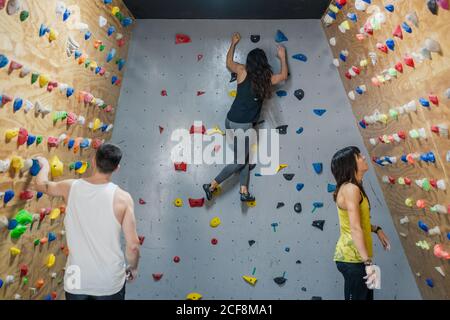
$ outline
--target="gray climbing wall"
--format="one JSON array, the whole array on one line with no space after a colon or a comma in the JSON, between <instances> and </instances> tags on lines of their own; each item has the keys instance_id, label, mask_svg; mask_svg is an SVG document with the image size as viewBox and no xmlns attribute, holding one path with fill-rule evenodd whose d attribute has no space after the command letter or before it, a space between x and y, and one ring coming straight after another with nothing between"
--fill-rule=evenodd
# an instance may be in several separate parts
<instances>
[{"instance_id":1,"label":"gray climbing wall","mask_svg":"<svg viewBox=\"0 0 450 320\"><path fill-rule=\"evenodd\" d=\"M319 20L279 21L139 20L134 32L112 140L121 146L125 153L120 172L115 176L115 181L132 194L135 200L139 234L146 237L142 247L139 279L127 288L129 299L184 299L189 292L200 292L204 299L310 299L315 295L325 299L343 299L343 280L332 259L339 233L337 213L331 194L327 192L327 183L334 183L329 167L331 157L337 149L350 145L356 145L366 152L336 69L330 65L332 57ZM225 67L225 59L232 31L240 32L243 38L236 52L237 60L243 62L250 49L260 47L266 51L275 71L279 70L274 37L278 28L290 39L285 44L289 57L300 52L308 57L307 63L289 58L291 78L279 88L288 92L286 97L275 96L265 104L261 119L266 120L261 128L274 128L281 125L289 125L287 135L280 136L281 151L280 162L290 166L274 176L255 177L258 168L252 171L250 190L257 196L256 207L241 206L238 195L238 177L224 184L222 194L211 203L201 208L189 208L188 199L204 197L201 185L211 180L223 166L189 165L186 172L176 172L170 158L170 150L176 144L170 141L171 132L178 128L189 128L197 120L202 120L208 129L218 125L223 129L226 114L233 100L228 92L236 88L236 82L229 84L230 74ZM372 203L372 222L382 226L392 240L392 251L385 253L375 238L376 262L381 266L383 286L375 295L377 299L421 299L372 169L366 177L365 185ZM175 45L175 34L181 32L190 35L193 43ZM254 287L246 283L241 276L254 274L259 280ZM324 162L324 171L319 176L313 171L312 162ZM305 91L305 98L299 102L292 94L299 87ZM326 220L323 232L312 226L312 220ZM210 219L219 216L222 222L216 230L209 226ZM272 279L284 275L288 280L281 288ZM250 40L250 34L261 34L261 41L254 45ZM303 212L298 215L293 209L295 202L302 202ZM314 108L323 108L327 111L321 118L313 113ZM175 198L182 198L185 206L178 208L172 204ZM312 213L313 202L323 202L325 206ZM284 180L282 173L295 173L293 181ZM153 280L152 273L164 273L159 282ZM300 193L296 188L297 183L305 183ZM277 202L285 202L284 208L276 209ZM270 225L275 222L279 224L276 233ZM173 256L180 256L180 263L173 263ZM147 201L143 206L138 203L139 197ZM295 133L300 126L304 128L303 134ZM219 241L217 245L210 244L213 237ZM169 96L160 96L164 88ZM197 96L197 91L205 91L205 95ZM160 135L159 125L165 129ZM256 240L251 247L248 240ZM197 62L198 54L204 58Z\"/></svg>"}]
</instances>

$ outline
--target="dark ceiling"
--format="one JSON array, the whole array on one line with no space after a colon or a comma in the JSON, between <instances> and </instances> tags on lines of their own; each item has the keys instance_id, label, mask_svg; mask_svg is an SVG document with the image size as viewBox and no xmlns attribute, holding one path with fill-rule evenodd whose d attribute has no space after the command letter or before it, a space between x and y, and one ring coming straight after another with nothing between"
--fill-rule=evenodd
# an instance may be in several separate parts
<instances>
[{"instance_id":1,"label":"dark ceiling","mask_svg":"<svg viewBox=\"0 0 450 320\"><path fill-rule=\"evenodd\" d=\"M322 16L331 0L124 0L126 4L136 18L141 19L318 19Z\"/></svg>"}]
</instances>

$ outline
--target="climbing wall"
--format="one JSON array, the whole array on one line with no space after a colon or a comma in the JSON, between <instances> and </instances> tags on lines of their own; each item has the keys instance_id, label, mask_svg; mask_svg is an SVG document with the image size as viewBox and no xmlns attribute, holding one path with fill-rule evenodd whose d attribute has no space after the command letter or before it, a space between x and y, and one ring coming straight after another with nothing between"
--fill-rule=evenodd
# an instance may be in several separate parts
<instances>
[{"instance_id":1,"label":"climbing wall","mask_svg":"<svg viewBox=\"0 0 450 320\"><path fill-rule=\"evenodd\" d=\"M52 160L51 164L57 163L55 156L63 163L62 174L56 170L54 180L81 177L83 172L89 173L88 165L95 150L103 141L109 139L117 107L123 70L119 71L125 62L132 27L125 28L131 16L121 1L93 1L89 0L45 1L10 1L0 1L0 137L0 202L0 299L62 299L62 282L67 251L62 225L65 205L61 199L48 197L35 192L32 188L37 167L35 157L42 156Z\"/></svg>"},{"instance_id":2,"label":"climbing wall","mask_svg":"<svg viewBox=\"0 0 450 320\"><path fill-rule=\"evenodd\" d=\"M130 49L130 57L124 80L113 138L124 150L124 159L115 181L132 194L135 200L139 235L145 237L141 250L140 275L136 282L127 287L128 297L138 299L183 299L191 292L200 293L204 299L310 299L317 296L326 299L343 299L343 280L332 259L339 234L337 213L331 192L334 182L329 168L331 158L335 151L349 145L357 145L366 153L338 75L331 62L332 56L319 20L283 21L137 20ZM219 126L223 131L225 118L233 99L230 95L236 88L236 82L230 83L230 74L224 66L232 32L241 32L242 38L236 52L236 60L244 63L247 52L256 47L264 48L276 73L280 67L275 55L277 29L289 39L283 42L289 55L290 78L264 106L260 127L269 129L287 125L286 135L280 135L280 163L289 165L274 176L259 176L260 166L251 172L250 189L256 196L256 204L253 208L240 203L236 177L224 183L220 195L202 207L190 207L188 200L205 197L201 186L216 176L224 165L187 165L186 171L176 171L169 155L176 142L171 141L172 131L181 128L189 130L195 121L203 121L207 130ZM382 225L392 240L392 251L386 254L375 240L376 259L383 271L383 290L376 292L376 298L393 299L421 299L372 168L364 182L373 206L373 223ZM302 88L306 94L302 100L296 98L293 92ZM221 224L214 229L209 224L214 217L220 217ZM323 163L323 172L316 174L312 163ZM323 231L312 225L315 220L325 220ZM243 276L254 277L258 280L254 286L244 281ZM177 32L190 37L177 37L191 42L176 44ZM261 40L257 44L250 41L251 34L260 35ZM299 214L294 209L295 203L301 203L302 210ZM282 174L295 174L289 182ZM181 199L182 207L174 206L177 199ZM276 209L280 201L285 205Z\"/></svg>"},{"instance_id":3,"label":"climbing wall","mask_svg":"<svg viewBox=\"0 0 450 320\"><path fill-rule=\"evenodd\" d=\"M373 160L376 172L398 234L423 297L427 299L450 299L449 263L450 237L448 179L450 143L448 137L450 86L450 43L448 35L450 31L448 1L432 1L412 0L384 1L333 1L322 21L334 55L334 62L340 74L365 144Z\"/></svg>"}]
</instances>

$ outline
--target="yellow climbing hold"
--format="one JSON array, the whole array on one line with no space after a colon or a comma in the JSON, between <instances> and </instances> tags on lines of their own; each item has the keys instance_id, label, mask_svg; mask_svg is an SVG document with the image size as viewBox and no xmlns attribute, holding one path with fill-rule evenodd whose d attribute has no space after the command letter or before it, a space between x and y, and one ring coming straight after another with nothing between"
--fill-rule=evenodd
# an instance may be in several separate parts
<instances>
[{"instance_id":1,"label":"yellow climbing hold","mask_svg":"<svg viewBox=\"0 0 450 320\"><path fill-rule=\"evenodd\" d=\"M256 284L257 280L257 278L256 277L248 276L243 276L243 278L245 281L253 286Z\"/></svg>"},{"instance_id":2,"label":"yellow climbing hold","mask_svg":"<svg viewBox=\"0 0 450 320\"><path fill-rule=\"evenodd\" d=\"M89 64L91 65L89 66L92 71L96 69L98 66L97 62L93 61Z\"/></svg>"},{"instance_id":3,"label":"yellow climbing hold","mask_svg":"<svg viewBox=\"0 0 450 320\"><path fill-rule=\"evenodd\" d=\"M256 205L256 200L254 201L250 201L246 202L248 207L255 207Z\"/></svg>"},{"instance_id":4,"label":"yellow climbing hold","mask_svg":"<svg viewBox=\"0 0 450 320\"><path fill-rule=\"evenodd\" d=\"M214 217L212 220L211 218L210 225L213 229L214 228L218 227L220 225L221 221L219 217Z\"/></svg>"},{"instance_id":5,"label":"yellow climbing hold","mask_svg":"<svg viewBox=\"0 0 450 320\"><path fill-rule=\"evenodd\" d=\"M39 84L41 88L45 87L49 82L50 80L48 76L44 74L41 74L39 77Z\"/></svg>"},{"instance_id":6,"label":"yellow climbing hold","mask_svg":"<svg viewBox=\"0 0 450 320\"><path fill-rule=\"evenodd\" d=\"M379 121L380 121L384 124L386 124L388 120L388 116L385 114L380 114L379 117Z\"/></svg>"},{"instance_id":7,"label":"yellow climbing hold","mask_svg":"<svg viewBox=\"0 0 450 320\"><path fill-rule=\"evenodd\" d=\"M339 8L336 6L332 4L329 5L329 10L335 13L336 14L339 12Z\"/></svg>"},{"instance_id":8,"label":"yellow climbing hold","mask_svg":"<svg viewBox=\"0 0 450 320\"><path fill-rule=\"evenodd\" d=\"M286 164L282 164L280 165L279 165L277 169L277 173L281 170L289 166Z\"/></svg>"},{"instance_id":9,"label":"yellow climbing hold","mask_svg":"<svg viewBox=\"0 0 450 320\"><path fill-rule=\"evenodd\" d=\"M17 174L24 166L24 159L22 157L18 156L13 156L11 159L11 166L15 171Z\"/></svg>"},{"instance_id":10,"label":"yellow climbing hold","mask_svg":"<svg viewBox=\"0 0 450 320\"><path fill-rule=\"evenodd\" d=\"M13 129L6 130L5 134L5 138L7 142L8 142L15 137L18 136L19 132L19 129L17 128Z\"/></svg>"},{"instance_id":11,"label":"yellow climbing hold","mask_svg":"<svg viewBox=\"0 0 450 320\"><path fill-rule=\"evenodd\" d=\"M47 259L46 264L47 267L50 268L55 264L56 258L54 254L50 254Z\"/></svg>"},{"instance_id":12,"label":"yellow climbing hold","mask_svg":"<svg viewBox=\"0 0 450 320\"><path fill-rule=\"evenodd\" d=\"M111 11L113 15L116 15L119 11L120 13L120 8L116 6L114 6Z\"/></svg>"},{"instance_id":13,"label":"yellow climbing hold","mask_svg":"<svg viewBox=\"0 0 450 320\"><path fill-rule=\"evenodd\" d=\"M340 25L340 28L344 30L350 30L350 25L348 20L343 21Z\"/></svg>"},{"instance_id":14,"label":"yellow climbing hold","mask_svg":"<svg viewBox=\"0 0 450 320\"><path fill-rule=\"evenodd\" d=\"M89 166L89 164L88 163L83 161L82 164L82 165L79 169L78 168L75 172L79 174L84 174Z\"/></svg>"},{"instance_id":15,"label":"yellow climbing hold","mask_svg":"<svg viewBox=\"0 0 450 320\"><path fill-rule=\"evenodd\" d=\"M49 32L49 41L51 42L57 39L58 36L58 32L55 30L51 28Z\"/></svg>"},{"instance_id":16,"label":"yellow climbing hold","mask_svg":"<svg viewBox=\"0 0 450 320\"><path fill-rule=\"evenodd\" d=\"M58 208L54 208L56 209L51 210L50 215L50 219L53 220L57 220L55 219L59 218L60 214L61 214L61 210Z\"/></svg>"},{"instance_id":17,"label":"yellow climbing hold","mask_svg":"<svg viewBox=\"0 0 450 320\"><path fill-rule=\"evenodd\" d=\"M193 293L189 293L186 297L187 300L198 300L202 299L203 296L199 293L191 292Z\"/></svg>"},{"instance_id":18,"label":"yellow climbing hold","mask_svg":"<svg viewBox=\"0 0 450 320\"><path fill-rule=\"evenodd\" d=\"M229 92L229 96L235 98L237 95L237 91L235 90L233 90Z\"/></svg>"},{"instance_id":19,"label":"yellow climbing hold","mask_svg":"<svg viewBox=\"0 0 450 320\"><path fill-rule=\"evenodd\" d=\"M174 201L174 205L177 207L182 207L183 205L183 200L180 198L176 198Z\"/></svg>"},{"instance_id":20,"label":"yellow climbing hold","mask_svg":"<svg viewBox=\"0 0 450 320\"><path fill-rule=\"evenodd\" d=\"M21 250L15 247L11 247L10 250L10 252L12 256L16 256L20 254L21 252Z\"/></svg>"},{"instance_id":21,"label":"yellow climbing hold","mask_svg":"<svg viewBox=\"0 0 450 320\"><path fill-rule=\"evenodd\" d=\"M218 127L220 126L216 126L213 128L208 130L207 134L209 135L218 134L225 135L225 133Z\"/></svg>"},{"instance_id":22,"label":"yellow climbing hold","mask_svg":"<svg viewBox=\"0 0 450 320\"><path fill-rule=\"evenodd\" d=\"M367 67L368 65L368 60L366 59L364 59L360 61L360 66L363 67Z\"/></svg>"},{"instance_id":23,"label":"yellow climbing hold","mask_svg":"<svg viewBox=\"0 0 450 320\"><path fill-rule=\"evenodd\" d=\"M416 246L422 248L420 249L429 250L430 248L430 247L429 243L425 240L421 240L416 243Z\"/></svg>"},{"instance_id":24,"label":"yellow climbing hold","mask_svg":"<svg viewBox=\"0 0 450 320\"><path fill-rule=\"evenodd\" d=\"M221 186L219 184L212 193L215 197L216 196L220 195L220 194L222 190Z\"/></svg>"},{"instance_id":25,"label":"yellow climbing hold","mask_svg":"<svg viewBox=\"0 0 450 320\"><path fill-rule=\"evenodd\" d=\"M58 177L62 175L63 173L63 164L57 156L56 155L50 160L50 164L51 172L52 177Z\"/></svg>"},{"instance_id":26,"label":"yellow climbing hold","mask_svg":"<svg viewBox=\"0 0 450 320\"><path fill-rule=\"evenodd\" d=\"M405 205L409 207L413 207L414 203L414 200L411 198L407 198L405 201Z\"/></svg>"}]
</instances>

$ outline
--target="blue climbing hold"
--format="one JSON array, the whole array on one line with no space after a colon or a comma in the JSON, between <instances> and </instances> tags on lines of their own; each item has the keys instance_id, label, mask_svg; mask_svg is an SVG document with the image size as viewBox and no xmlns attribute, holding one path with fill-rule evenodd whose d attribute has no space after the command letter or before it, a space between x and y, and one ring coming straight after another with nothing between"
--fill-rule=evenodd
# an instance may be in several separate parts
<instances>
[{"instance_id":1,"label":"blue climbing hold","mask_svg":"<svg viewBox=\"0 0 450 320\"><path fill-rule=\"evenodd\" d=\"M357 22L357 15L354 13L348 13L347 16L351 21L356 22Z\"/></svg>"},{"instance_id":2,"label":"blue climbing hold","mask_svg":"<svg viewBox=\"0 0 450 320\"><path fill-rule=\"evenodd\" d=\"M362 129L366 129L367 127L366 122L365 124L365 120L364 122L363 120L359 122L359 124Z\"/></svg>"},{"instance_id":3,"label":"blue climbing hold","mask_svg":"<svg viewBox=\"0 0 450 320\"><path fill-rule=\"evenodd\" d=\"M92 34L90 31L87 31L85 34L84 38L86 39L84 40L89 40L91 38Z\"/></svg>"},{"instance_id":4,"label":"blue climbing hold","mask_svg":"<svg viewBox=\"0 0 450 320\"><path fill-rule=\"evenodd\" d=\"M15 229L18 224L18 221L14 219L10 219L12 220L9 220L8 226L8 230L12 230Z\"/></svg>"},{"instance_id":5,"label":"blue climbing hold","mask_svg":"<svg viewBox=\"0 0 450 320\"><path fill-rule=\"evenodd\" d=\"M358 88L357 86L355 90L358 94L362 95L364 92L362 88L358 86Z\"/></svg>"},{"instance_id":6,"label":"blue climbing hold","mask_svg":"<svg viewBox=\"0 0 450 320\"><path fill-rule=\"evenodd\" d=\"M121 22L121 23L123 27L127 27L133 23L133 19L129 17L124 18Z\"/></svg>"},{"instance_id":7,"label":"blue climbing hold","mask_svg":"<svg viewBox=\"0 0 450 320\"><path fill-rule=\"evenodd\" d=\"M52 242L52 241L56 240L56 236L55 233L51 232L49 232L48 235L48 242Z\"/></svg>"},{"instance_id":8,"label":"blue climbing hold","mask_svg":"<svg viewBox=\"0 0 450 320\"><path fill-rule=\"evenodd\" d=\"M107 31L108 36L111 36L116 30L114 26L110 26Z\"/></svg>"},{"instance_id":9,"label":"blue climbing hold","mask_svg":"<svg viewBox=\"0 0 450 320\"><path fill-rule=\"evenodd\" d=\"M369 4L373 3L370 1L372 0L362 0L365 2Z\"/></svg>"},{"instance_id":10,"label":"blue climbing hold","mask_svg":"<svg viewBox=\"0 0 450 320\"><path fill-rule=\"evenodd\" d=\"M49 33L49 29L43 24L41 24L39 31L39 37L43 37L48 31Z\"/></svg>"},{"instance_id":11,"label":"blue climbing hold","mask_svg":"<svg viewBox=\"0 0 450 320\"><path fill-rule=\"evenodd\" d=\"M304 129L303 127L299 127L301 128L297 129L296 133L299 134L303 133Z\"/></svg>"},{"instance_id":12,"label":"blue climbing hold","mask_svg":"<svg viewBox=\"0 0 450 320\"><path fill-rule=\"evenodd\" d=\"M421 160L428 163L429 162L435 163L435 157L433 152L427 152L429 153L422 154L420 157Z\"/></svg>"},{"instance_id":13,"label":"blue climbing hold","mask_svg":"<svg viewBox=\"0 0 450 320\"><path fill-rule=\"evenodd\" d=\"M433 288L434 286L433 280L429 278L426 279L426 283L429 287Z\"/></svg>"},{"instance_id":14,"label":"blue climbing hold","mask_svg":"<svg viewBox=\"0 0 450 320\"><path fill-rule=\"evenodd\" d=\"M412 33L412 28L405 22L403 22L402 25L403 30L408 33Z\"/></svg>"},{"instance_id":15,"label":"blue climbing hold","mask_svg":"<svg viewBox=\"0 0 450 320\"><path fill-rule=\"evenodd\" d=\"M418 227L424 231L427 232L429 231L429 228L428 227L423 221L419 220L418 223Z\"/></svg>"},{"instance_id":16,"label":"blue climbing hold","mask_svg":"<svg viewBox=\"0 0 450 320\"><path fill-rule=\"evenodd\" d=\"M82 53L81 51L77 50L74 52L74 58L77 59L81 57Z\"/></svg>"},{"instance_id":17,"label":"blue climbing hold","mask_svg":"<svg viewBox=\"0 0 450 320\"><path fill-rule=\"evenodd\" d=\"M112 76L111 82L113 85L118 81L118 77L116 76Z\"/></svg>"},{"instance_id":18,"label":"blue climbing hold","mask_svg":"<svg viewBox=\"0 0 450 320\"><path fill-rule=\"evenodd\" d=\"M316 115L321 116L327 111L324 109L314 109L313 111Z\"/></svg>"},{"instance_id":19,"label":"blue climbing hold","mask_svg":"<svg viewBox=\"0 0 450 320\"><path fill-rule=\"evenodd\" d=\"M448 232L447 235L448 240L450 240L450 232Z\"/></svg>"},{"instance_id":20,"label":"blue climbing hold","mask_svg":"<svg viewBox=\"0 0 450 320\"><path fill-rule=\"evenodd\" d=\"M74 139L70 139L68 143L68 148L69 150L73 148L75 141Z\"/></svg>"},{"instance_id":21,"label":"blue climbing hold","mask_svg":"<svg viewBox=\"0 0 450 320\"><path fill-rule=\"evenodd\" d=\"M288 39L281 30L278 30L276 34L275 41L278 43L286 41L288 41Z\"/></svg>"},{"instance_id":22,"label":"blue climbing hold","mask_svg":"<svg viewBox=\"0 0 450 320\"><path fill-rule=\"evenodd\" d=\"M103 124L101 127L101 131L104 132L105 132L108 126L107 124Z\"/></svg>"},{"instance_id":23,"label":"blue climbing hold","mask_svg":"<svg viewBox=\"0 0 450 320\"><path fill-rule=\"evenodd\" d=\"M343 53L341 52L339 56L342 61L345 62L346 62L347 56Z\"/></svg>"},{"instance_id":24,"label":"blue climbing hold","mask_svg":"<svg viewBox=\"0 0 450 320\"><path fill-rule=\"evenodd\" d=\"M334 20L336 20L336 14L332 11L330 11L326 14Z\"/></svg>"},{"instance_id":25,"label":"blue climbing hold","mask_svg":"<svg viewBox=\"0 0 450 320\"><path fill-rule=\"evenodd\" d=\"M330 193L331 193L336 191L337 186L333 184L328 184L327 187L327 192Z\"/></svg>"},{"instance_id":26,"label":"blue climbing hold","mask_svg":"<svg viewBox=\"0 0 450 320\"><path fill-rule=\"evenodd\" d=\"M112 48L108 54L107 57L106 62L107 60L107 64L108 63L113 59L116 54L116 49L114 48Z\"/></svg>"},{"instance_id":27,"label":"blue climbing hold","mask_svg":"<svg viewBox=\"0 0 450 320\"><path fill-rule=\"evenodd\" d=\"M3 285L3 281L1 278L0 280L0 287L1 289Z\"/></svg>"},{"instance_id":28,"label":"blue climbing hold","mask_svg":"<svg viewBox=\"0 0 450 320\"><path fill-rule=\"evenodd\" d=\"M51 301L52 299L52 298L51 294L46 295L43 299L43 300L47 301Z\"/></svg>"},{"instance_id":29,"label":"blue climbing hold","mask_svg":"<svg viewBox=\"0 0 450 320\"><path fill-rule=\"evenodd\" d=\"M402 155L401 157L401 161L405 163L408 163L407 156L408 155Z\"/></svg>"},{"instance_id":30,"label":"blue climbing hold","mask_svg":"<svg viewBox=\"0 0 450 320\"><path fill-rule=\"evenodd\" d=\"M296 186L297 191L300 191L304 188L304 184L302 183L298 183Z\"/></svg>"},{"instance_id":31,"label":"blue climbing hold","mask_svg":"<svg viewBox=\"0 0 450 320\"><path fill-rule=\"evenodd\" d=\"M430 106L430 102L427 100L423 98L420 98L419 100L420 104L424 107L428 107Z\"/></svg>"},{"instance_id":32,"label":"blue climbing hold","mask_svg":"<svg viewBox=\"0 0 450 320\"><path fill-rule=\"evenodd\" d=\"M89 141L86 137L80 144L80 148L84 149L88 147L89 145Z\"/></svg>"},{"instance_id":33,"label":"blue climbing hold","mask_svg":"<svg viewBox=\"0 0 450 320\"><path fill-rule=\"evenodd\" d=\"M33 176L37 176L41 169L39 162L37 159L32 159L33 164L32 165L29 171L32 177Z\"/></svg>"},{"instance_id":34,"label":"blue climbing hold","mask_svg":"<svg viewBox=\"0 0 450 320\"><path fill-rule=\"evenodd\" d=\"M36 136L35 135L29 134L27 140L27 146L29 146L33 144L36 140Z\"/></svg>"},{"instance_id":35,"label":"blue climbing hold","mask_svg":"<svg viewBox=\"0 0 450 320\"><path fill-rule=\"evenodd\" d=\"M76 163L75 161L74 168L76 170L77 170L81 168L83 164L81 161L77 161Z\"/></svg>"},{"instance_id":36,"label":"blue climbing hold","mask_svg":"<svg viewBox=\"0 0 450 320\"><path fill-rule=\"evenodd\" d=\"M5 191L3 199L4 204L6 204L14 198L15 194L13 190L9 190Z\"/></svg>"},{"instance_id":37,"label":"blue climbing hold","mask_svg":"<svg viewBox=\"0 0 450 320\"><path fill-rule=\"evenodd\" d=\"M290 252L290 248L288 247L286 247L285 250L285 252Z\"/></svg>"},{"instance_id":38,"label":"blue climbing hold","mask_svg":"<svg viewBox=\"0 0 450 320\"><path fill-rule=\"evenodd\" d=\"M43 192L39 192L41 191L37 192L37 199L39 199L43 196Z\"/></svg>"},{"instance_id":39,"label":"blue climbing hold","mask_svg":"<svg viewBox=\"0 0 450 320\"><path fill-rule=\"evenodd\" d=\"M0 68L2 68L6 66L7 64L8 66L9 60L5 55L1 54L0 55Z\"/></svg>"},{"instance_id":40,"label":"blue climbing hold","mask_svg":"<svg viewBox=\"0 0 450 320\"><path fill-rule=\"evenodd\" d=\"M262 176L261 173L255 173L256 178L257 177L261 177Z\"/></svg>"},{"instance_id":41,"label":"blue climbing hold","mask_svg":"<svg viewBox=\"0 0 450 320\"><path fill-rule=\"evenodd\" d=\"M64 22L70 17L71 13L68 9L66 9L63 15L63 20Z\"/></svg>"},{"instance_id":42,"label":"blue climbing hold","mask_svg":"<svg viewBox=\"0 0 450 320\"><path fill-rule=\"evenodd\" d=\"M315 172L318 174L322 173L323 169L323 164L321 163L313 163L313 167Z\"/></svg>"},{"instance_id":43,"label":"blue climbing hold","mask_svg":"<svg viewBox=\"0 0 450 320\"><path fill-rule=\"evenodd\" d=\"M276 90L276 95L279 97L283 97L287 96L287 92L284 90L278 90L277 92Z\"/></svg>"},{"instance_id":44,"label":"blue climbing hold","mask_svg":"<svg viewBox=\"0 0 450 320\"><path fill-rule=\"evenodd\" d=\"M394 12L395 8L393 4L388 4L390 5L386 5L385 8L386 10L390 12Z\"/></svg>"},{"instance_id":45,"label":"blue climbing hold","mask_svg":"<svg viewBox=\"0 0 450 320\"><path fill-rule=\"evenodd\" d=\"M292 56L292 58L300 61L307 62L307 57L303 54L296 54Z\"/></svg>"},{"instance_id":46,"label":"blue climbing hold","mask_svg":"<svg viewBox=\"0 0 450 320\"><path fill-rule=\"evenodd\" d=\"M121 58L121 60L120 58L117 62L119 72L120 71L122 70L125 65L126 61L125 60Z\"/></svg>"},{"instance_id":47,"label":"blue climbing hold","mask_svg":"<svg viewBox=\"0 0 450 320\"><path fill-rule=\"evenodd\" d=\"M394 51L395 47L395 43L393 39L389 38L391 39L386 40L386 46L392 51Z\"/></svg>"},{"instance_id":48,"label":"blue climbing hold","mask_svg":"<svg viewBox=\"0 0 450 320\"><path fill-rule=\"evenodd\" d=\"M99 66L97 66L95 70L95 74L97 74L101 71L101 67Z\"/></svg>"},{"instance_id":49,"label":"blue climbing hold","mask_svg":"<svg viewBox=\"0 0 450 320\"><path fill-rule=\"evenodd\" d=\"M321 202L314 202L313 204L313 208L312 213L314 213L316 209L321 208L325 205Z\"/></svg>"},{"instance_id":50,"label":"blue climbing hold","mask_svg":"<svg viewBox=\"0 0 450 320\"><path fill-rule=\"evenodd\" d=\"M66 94L67 98L68 98L73 95L74 91L74 88L70 87L68 87L66 91Z\"/></svg>"},{"instance_id":51,"label":"blue climbing hold","mask_svg":"<svg viewBox=\"0 0 450 320\"><path fill-rule=\"evenodd\" d=\"M104 4L106 4L107 5L112 3L112 0L104 0Z\"/></svg>"},{"instance_id":52,"label":"blue climbing hold","mask_svg":"<svg viewBox=\"0 0 450 320\"><path fill-rule=\"evenodd\" d=\"M16 112L21 109L23 104L23 100L21 98L17 98L14 100L13 107L14 112Z\"/></svg>"}]
</instances>

